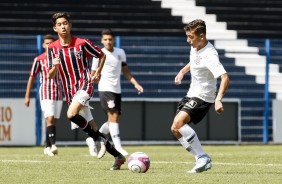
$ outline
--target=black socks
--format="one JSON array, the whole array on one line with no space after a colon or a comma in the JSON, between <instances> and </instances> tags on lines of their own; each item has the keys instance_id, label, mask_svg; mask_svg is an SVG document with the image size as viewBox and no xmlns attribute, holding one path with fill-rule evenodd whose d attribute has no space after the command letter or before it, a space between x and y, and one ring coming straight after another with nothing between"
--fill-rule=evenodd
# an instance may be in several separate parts
<instances>
[{"instance_id":1,"label":"black socks","mask_svg":"<svg viewBox=\"0 0 282 184\"><path fill-rule=\"evenodd\" d=\"M56 140L56 127L53 125L46 127L46 147L51 147L51 145L55 144Z\"/></svg>"}]
</instances>

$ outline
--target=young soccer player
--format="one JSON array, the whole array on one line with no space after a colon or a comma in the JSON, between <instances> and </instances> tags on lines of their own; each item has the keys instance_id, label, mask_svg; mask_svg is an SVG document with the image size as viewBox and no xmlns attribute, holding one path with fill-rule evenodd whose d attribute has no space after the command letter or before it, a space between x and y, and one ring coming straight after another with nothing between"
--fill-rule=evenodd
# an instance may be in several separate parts
<instances>
[{"instance_id":1,"label":"young soccer player","mask_svg":"<svg viewBox=\"0 0 282 184\"><path fill-rule=\"evenodd\" d=\"M171 130L175 137L179 140L183 147L195 157L196 161L195 167L188 171L188 173L199 173L210 169L212 166L210 157L203 149L195 131L188 124L193 122L195 125L202 120L213 103L215 106L215 111L220 114L224 111L222 102L221 101L228 88L229 82L229 78L227 73L219 60L218 54L215 48L206 38L206 26L203 20L198 19L189 23L188 25L184 27L187 37L187 42L191 45L190 58L190 62L180 70L175 79L175 84L179 86L184 75L189 72L191 73L191 84L186 96L179 102L177 109L177 113L172 123ZM221 78L220 87L216 96L217 87L216 89L217 78Z\"/></svg>"},{"instance_id":2,"label":"young soccer player","mask_svg":"<svg viewBox=\"0 0 282 184\"><path fill-rule=\"evenodd\" d=\"M99 81L100 76L106 57L99 47L95 46L92 42L87 39L78 38L71 35L71 29L72 25L69 19L69 15L65 12L61 12L53 14L53 30L58 33L59 39L48 46L49 71L50 77L54 77L57 72L61 78L67 103L70 104L67 113L67 118L79 126L87 134L96 141L102 140L104 145L101 144L101 148L105 147L108 152L115 157L115 162L111 169L112 170L119 170L121 165L125 162L125 157L115 149L107 139L98 130L95 124L90 110L89 101L93 92L93 81ZM91 79L90 69L88 61L89 57L94 57L99 58L99 65L94 76ZM105 149L100 150L104 153L99 153L100 159L105 153Z\"/></svg>"},{"instance_id":3,"label":"young soccer player","mask_svg":"<svg viewBox=\"0 0 282 184\"><path fill-rule=\"evenodd\" d=\"M56 119L59 119L60 117L62 106L62 87L57 75L53 79L49 78L48 73L47 53L47 49L48 45L54 41L53 35L48 34L43 37L43 43L42 45L45 50L45 52L35 58L32 65L30 72L30 76L28 80L25 97L25 105L28 107L30 103L30 93L37 75L40 74L40 86L39 93L41 109L44 115L46 122L46 141L45 145L44 154L49 156L53 156L58 153L57 147L55 143L56 143Z\"/></svg>"},{"instance_id":4,"label":"young soccer player","mask_svg":"<svg viewBox=\"0 0 282 184\"><path fill-rule=\"evenodd\" d=\"M101 33L101 42L105 47L101 49L106 55L106 59L105 64L103 68L101 78L98 85L98 89L100 98L101 105L107 115L108 119L101 127L99 131L104 134L110 134L116 149L125 156L128 155L128 152L122 148L120 137L119 124L119 116L121 113L121 90L120 77L122 72L127 80L131 82L134 87L135 87L139 94L143 92L143 88L132 75L127 65L126 60L126 55L123 49L114 47L115 41L114 32L110 29L104 29ZM90 154L95 155L93 148L95 149L94 143L89 137L86 141L89 147ZM94 76L98 67L98 60L94 57L93 59L91 71Z\"/></svg>"}]
</instances>

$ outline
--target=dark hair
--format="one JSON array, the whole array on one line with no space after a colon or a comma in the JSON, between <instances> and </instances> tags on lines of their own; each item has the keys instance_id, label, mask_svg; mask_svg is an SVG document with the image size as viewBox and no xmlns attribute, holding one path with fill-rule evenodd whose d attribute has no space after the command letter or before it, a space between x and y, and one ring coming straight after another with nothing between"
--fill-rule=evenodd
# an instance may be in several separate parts
<instances>
[{"instance_id":1,"label":"dark hair","mask_svg":"<svg viewBox=\"0 0 282 184\"><path fill-rule=\"evenodd\" d=\"M54 39L53 35L49 34L48 34L44 36L43 35L43 40L50 39L54 40Z\"/></svg>"},{"instance_id":2,"label":"dark hair","mask_svg":"<svg viewBox=\"0 0 282 184\"><path fill-rule=\"evenodd\" d=\"M68 13L64 12L57 12L59 13L54 13L52 17L53 26L55 26L56 22L57 19L60 18L64 18L69 22L70 15Z\"/></svg>"},{"instance_id":3,"label":"dark hair","mask_svg":"<svg viewBox=\"0 0 282 184\"><path fill-rule=\"evenodd\" d=\"M193 32L197 35L203 34L201 33L206 34L206 26L205 21L204 21L200 19L195 19L197 20L194 20L186 25L184 28L185 31L191 31L189 32L195 31Z\"/></svg>"},{"instance_id":4,"label":"dark hair","mask_svg":"<svg viewBox=\"0 0 282 184\"><path fill-rule=\"evenodd\" d=\"M115 36L112 30L108 28L104 29L103 29L101 33L101 36L106 35L110 35L114 37Z\"/></svg>"}]
</instances>

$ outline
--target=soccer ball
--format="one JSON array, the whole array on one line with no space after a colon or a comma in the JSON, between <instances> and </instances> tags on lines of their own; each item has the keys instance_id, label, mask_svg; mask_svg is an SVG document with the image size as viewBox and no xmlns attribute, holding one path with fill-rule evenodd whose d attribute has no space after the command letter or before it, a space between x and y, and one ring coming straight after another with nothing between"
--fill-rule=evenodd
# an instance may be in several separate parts
<instances>
[{"instance_id":1,"label":"soccer ball","mask_svg":"<svg viewBox=\"0 0 282 184\"><path fill-rule=\"evenodd\" d=\"M146 154L142 152L135 152L130 155L128 159L128 166L129 170L133 172L134 173L144 173L149 169L150 165L150 160L147 154Z\"/></svg>"}]
</instances>

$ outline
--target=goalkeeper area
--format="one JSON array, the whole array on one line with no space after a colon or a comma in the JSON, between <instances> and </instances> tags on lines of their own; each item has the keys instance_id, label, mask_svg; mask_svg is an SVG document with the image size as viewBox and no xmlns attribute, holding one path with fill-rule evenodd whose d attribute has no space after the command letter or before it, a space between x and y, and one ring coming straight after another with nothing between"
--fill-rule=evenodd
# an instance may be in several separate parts
<instances>
[{"instance_id":1,"label":"goalkeeper area","mask_svg":"<svg viewBox=\"0 0 282 184\"><path fill-rule=\"evenodd\" d=\"M262 183L280 184L282 180L282 145L204 145L203 148L211 156L213 165L212 169L202 173L192 174L187 174L186 171L191 169L194 165L193 157L183 148L179 145L145 145L141 146L123 146L130 154L139 151L146 153L150 158L151 164L150 169L145 173L131 173L127 167L127 161L118 172L109 170L115 160L108 152L102 159L98 159L89 155L88 146L72 146L58 147L59 154L53 157L49 157L43 154L43 147L0 147L0 169L1 173L0 178L1 183L38 183L42 184L47 183L101 183L105 184L130 183L155 183L168 184L175 183L179 184L190 183L215 183L219 184L234 183Z\"/></svg>"}]
</instances>

